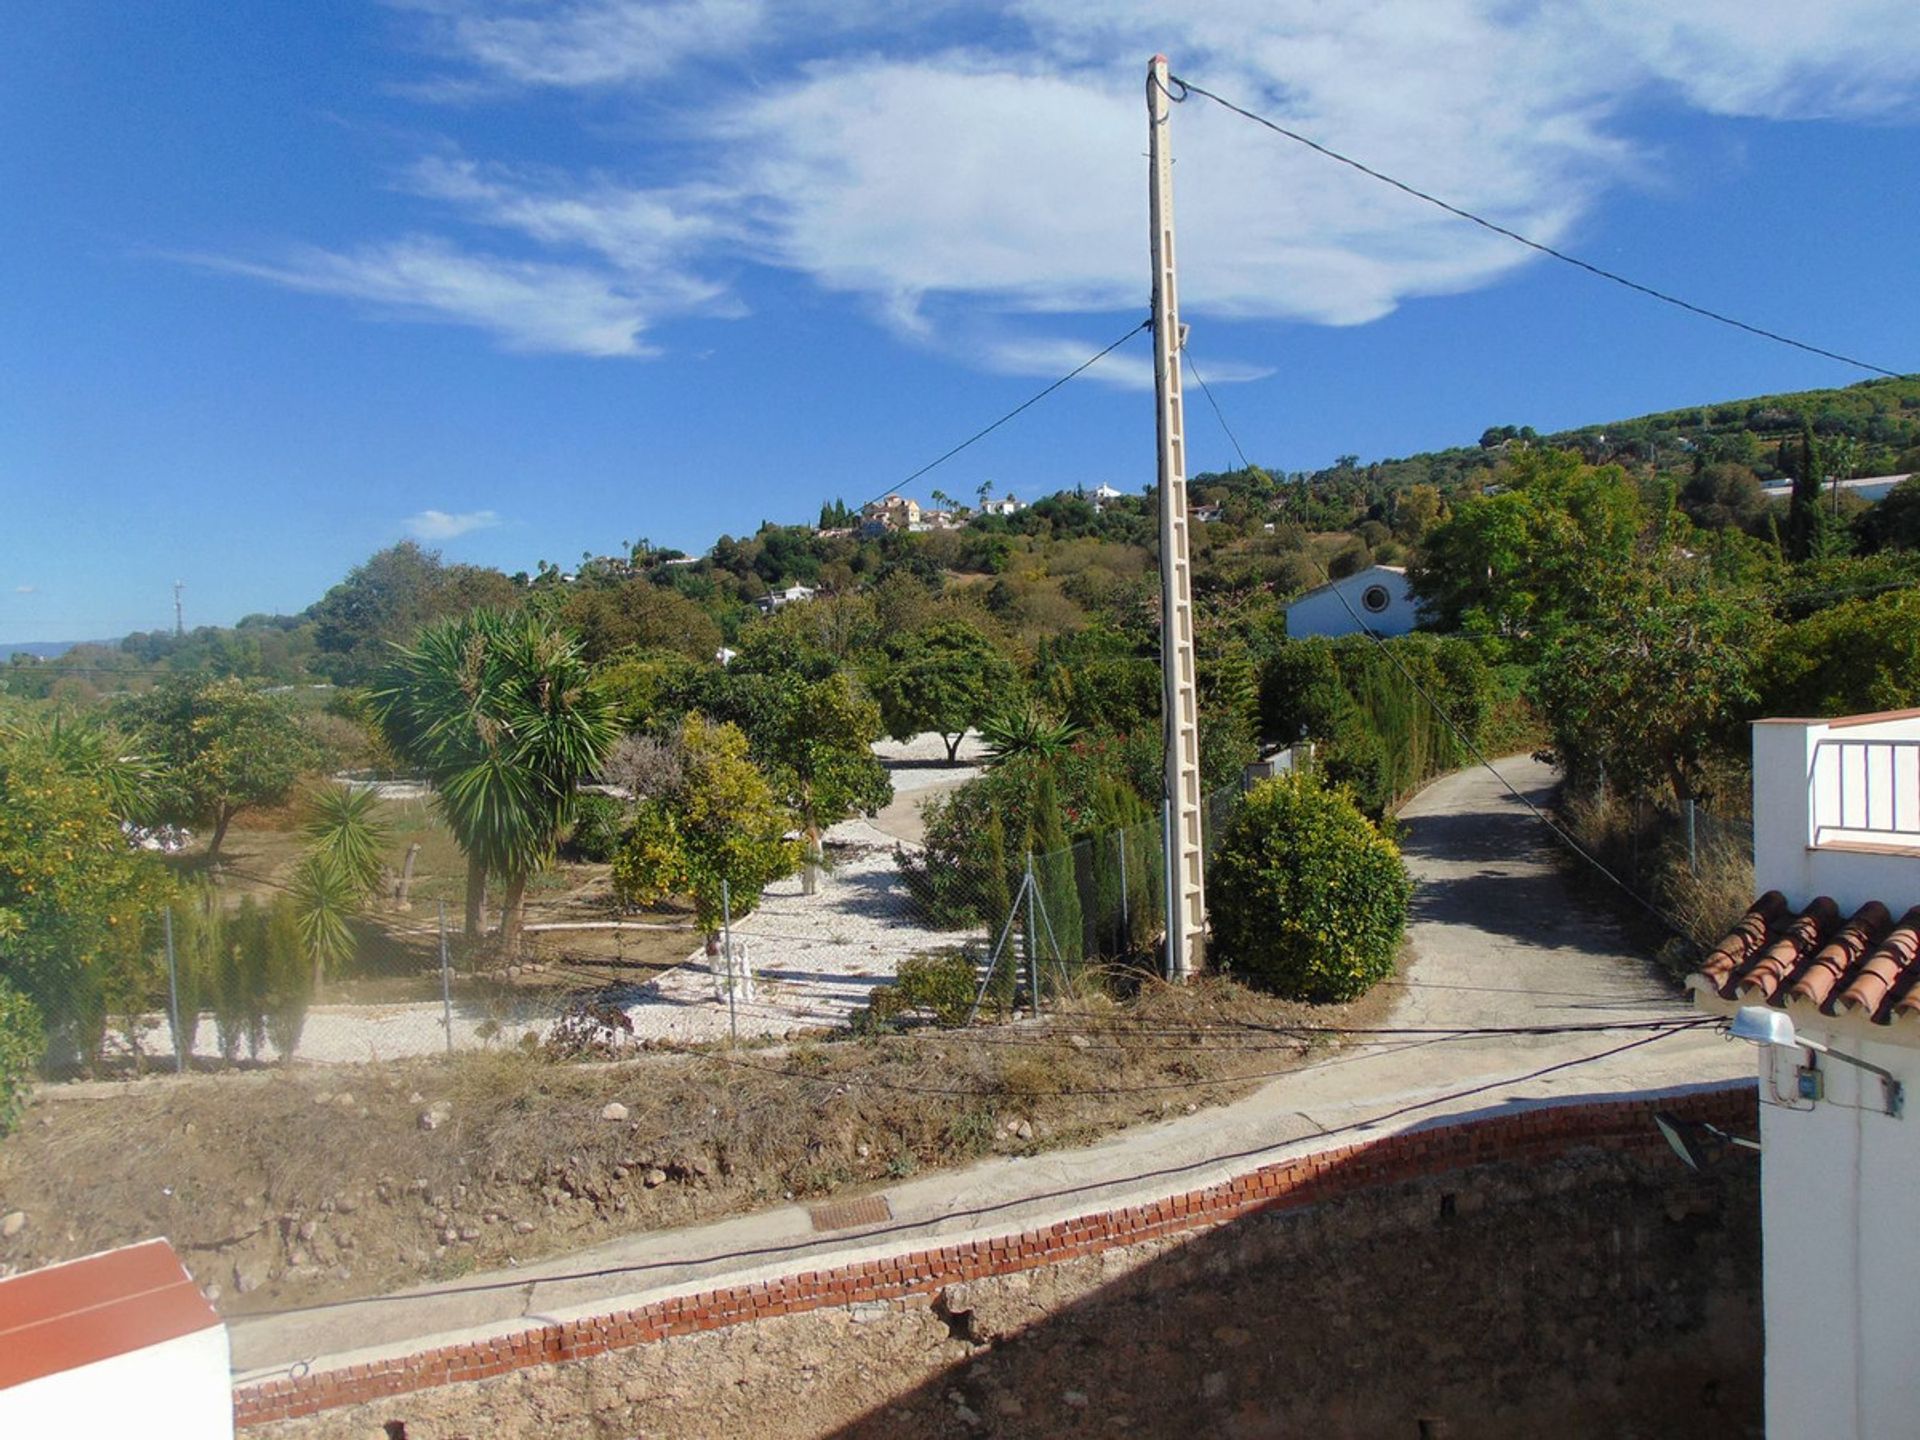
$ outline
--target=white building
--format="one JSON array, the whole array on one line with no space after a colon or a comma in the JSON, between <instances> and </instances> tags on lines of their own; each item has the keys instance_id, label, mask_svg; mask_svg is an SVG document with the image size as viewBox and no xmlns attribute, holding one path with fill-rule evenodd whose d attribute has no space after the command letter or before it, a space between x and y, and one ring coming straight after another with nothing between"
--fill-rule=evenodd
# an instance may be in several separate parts
<instances>
[{"instance_id":1,"label":"white building","mask_svg":"<svg viewBox=\"0 0 1920 1440\"><path fill-rule=\"evenodd\" d=\"M1701 1008L1732 1018L1734 1032L1759 1041L1767 1436L1772 1440L1852 1440L1920 1434L1920 1368L1912 1360L1912 1333L1920 1308L1920 1248L1912 1240L1914 1202L1920 1194L1920 878L1920 710L1831 720L1766 720L1753 728L1755 904L1688 981Z\"/></svg>"},{"instance_id":2,"label":"white building","mask_svg":"<svg viewBox=\"0 0 1920 1440\"><path fill-rule=\"evenodd\" d=\"M1096 513L1103 513L1106 505L1112 501L1123 497L1124 492L1112 486L1103 483L1086 496L1090 500Z\"/></svg>"},{"instance_id":3,"label":"white building","mask_svg":"<svg viewBox=\"0 0 1920 1440\"><path fill-rule=\"evenodd\" d=\"M0 1436L177 1436L184 1440L231 1440L233 1429L228 1330L165 1240L157 1239L0 1280Z\"/></svg>"},{"instance_id":4,"label":"white building","mask_svg":"<svg viewBox=\"0 0 1920 1440\"><path fill-rule=\"evenodd\" d=\"M1867 502L1876 502L1885 498L1896 486L1913 477L1907 474L1849 478L1823 482L1821 494L1828 495L1837 490L1854 495ZM1765 496L1771 500L1789 500L1791 496L1794 483L1791 479L1764 483L1761 488Z\"/></svg>"},{"instance_id":5,"label":"white building","mask_svg":"<svg viewBox=\"0 0 1920 1440\"><path fill-rule=\"evenodd\" d=\"M756 599L755 603L763 613L770 614L788 604L809 601L814 598L817 592L814 588L801 584L794 584L781 590L773 591Z\"/></svg>"},{"instance_id":6,"label":"white building","mask_svg":"<svg viewBox=\"0 0 1920 1440\"><path fill-rule=\"evenodd\" d=\"M1376 565L1308 591L1287 606L1287 633L1289 637L1339 636L1367 632L1388 638L1413 631L1420 618L1403 566Z\"/></svg>"},{"instance_id":7,"label":"white building","mask_svg":"<svg viewBox=\"0 0 1920 1440\"><path fill-rule=\"evenodd\" d=\"M1027 504L1011 494L996 498L989 498L982 501L980 508L981 514L1010 517L1027 508Z\"/></svg>"}]
</instances>

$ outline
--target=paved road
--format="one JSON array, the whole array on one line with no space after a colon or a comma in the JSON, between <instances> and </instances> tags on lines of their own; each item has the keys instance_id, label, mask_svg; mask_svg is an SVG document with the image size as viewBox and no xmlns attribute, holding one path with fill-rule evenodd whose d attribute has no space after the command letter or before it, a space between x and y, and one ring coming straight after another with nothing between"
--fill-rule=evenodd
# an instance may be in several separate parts
<instances>
[{"instance_id":1,"label":"paved road","mask_svg":"<svg viewBox=\"0 0 1920 1440\"><path fill-rule=\"evenodd\" d=\"M1518 1035L1405 1034L1409 1026L1482 1031L1489 1026L1627 1025L1687 1016L1685 1004L1632 949L1616 925L1575 901L1536 821L1485 771L1441 779L1405 808L1403 845L1419 887L1410 935L1413 957L1385 1026L1401 1032L1354 1044L1317 1065L1289 1074L1236 1103L1119 1134L1085 1148L1026 1159L1000 1159L899 1183L884 1192L896 1221L889 1234L815 1235L805 1209L790 1206L680 1231L642 1234L536 1265L462 1281L501 1287L451 1296L397 1298L297 1316L238 1321L233 1334L235 1363L243 1372L269 1376L302 1361L329 1368L417 1350L434 1343L630 1306L717 1283L746 1282L925 1246L935 1235L951 1241L1003 1234L1080 1214L1202 1187L1282 1158L1451 1117L1620 1093L1719 1084L1752 1076L1748 1053L1708 1032L1577 1031ZM1523 757L1500 762L1500 771L1522 790L1544 798L1552 772ZM589 1279L560 1278L609 1267L622 1272Z\"/></svg>"}]
</instances>

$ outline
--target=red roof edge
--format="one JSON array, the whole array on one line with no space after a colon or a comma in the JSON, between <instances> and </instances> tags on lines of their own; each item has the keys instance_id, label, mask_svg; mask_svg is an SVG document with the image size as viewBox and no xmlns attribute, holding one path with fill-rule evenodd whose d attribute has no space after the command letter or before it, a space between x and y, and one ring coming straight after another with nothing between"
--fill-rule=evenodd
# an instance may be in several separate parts
<instances>
[{"instance_id":1,"label":"red roof edge","mask_svg":"<svg viewBox=\"0 0 1920 1440\"><path fill-rule=\"evenodd\" d=\"M220 1317L189 1275L168 1240L155 1239L0 1280L0 1389L123 1355L221 1325Z\"/></svg>"}]
</instances>

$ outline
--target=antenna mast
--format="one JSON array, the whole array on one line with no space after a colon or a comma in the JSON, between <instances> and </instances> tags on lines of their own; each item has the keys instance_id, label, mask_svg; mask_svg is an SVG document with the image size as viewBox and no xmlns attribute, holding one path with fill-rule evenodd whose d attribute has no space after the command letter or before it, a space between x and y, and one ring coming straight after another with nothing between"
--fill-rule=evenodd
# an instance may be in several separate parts
<instances>
[{"instance_id":1,"label":"antenna mast","mask_svg":"<svg viewBox=\"0 0 1920 1440\"><path fill-rule=\"evenodd\" d=\"M175 636L181 638L184 634L182 594L184 589L184 581L176 580L173 584L174 605L175 613Z\"/></svg>"},{"instance_id":2,"label":"antenna mast","mask_svg":"<svg viewBox=\"0 0 1920 1440\"><path fill-rule=\"evenodd\" d=\"M1186 978L1205 969L1205 901L1195 655L1188 538L1183 405L1180 358L1186 332L1179 320L1175 257L1171 162L1168 144L1170 108L1167 59L1157 54L1150 63L1146 85L1149 117L1150 213L1162 596L1162 636L1167 812L1168 966L1171 977Z\"/></svg>"}]
</instances>

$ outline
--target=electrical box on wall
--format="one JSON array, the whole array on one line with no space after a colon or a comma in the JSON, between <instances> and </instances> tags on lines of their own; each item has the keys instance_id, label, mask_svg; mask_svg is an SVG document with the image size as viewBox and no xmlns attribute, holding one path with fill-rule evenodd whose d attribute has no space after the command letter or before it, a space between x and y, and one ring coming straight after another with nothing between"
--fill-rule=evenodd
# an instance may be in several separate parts
<instances>
[{"instance_id":1,"label":"electrical box on wall","mask_svg":"<svg viewBox=\"0 0 1920 1440\"><path fill-rule=\"evenodd\" d=\"M1797 1066L1795 1071L1797 1095L1800 1099L1811 1102L1817 1102L1824 1099L1824 1078L1822 1072L1813 1066Z\"/></svg>"}]
</instances>

